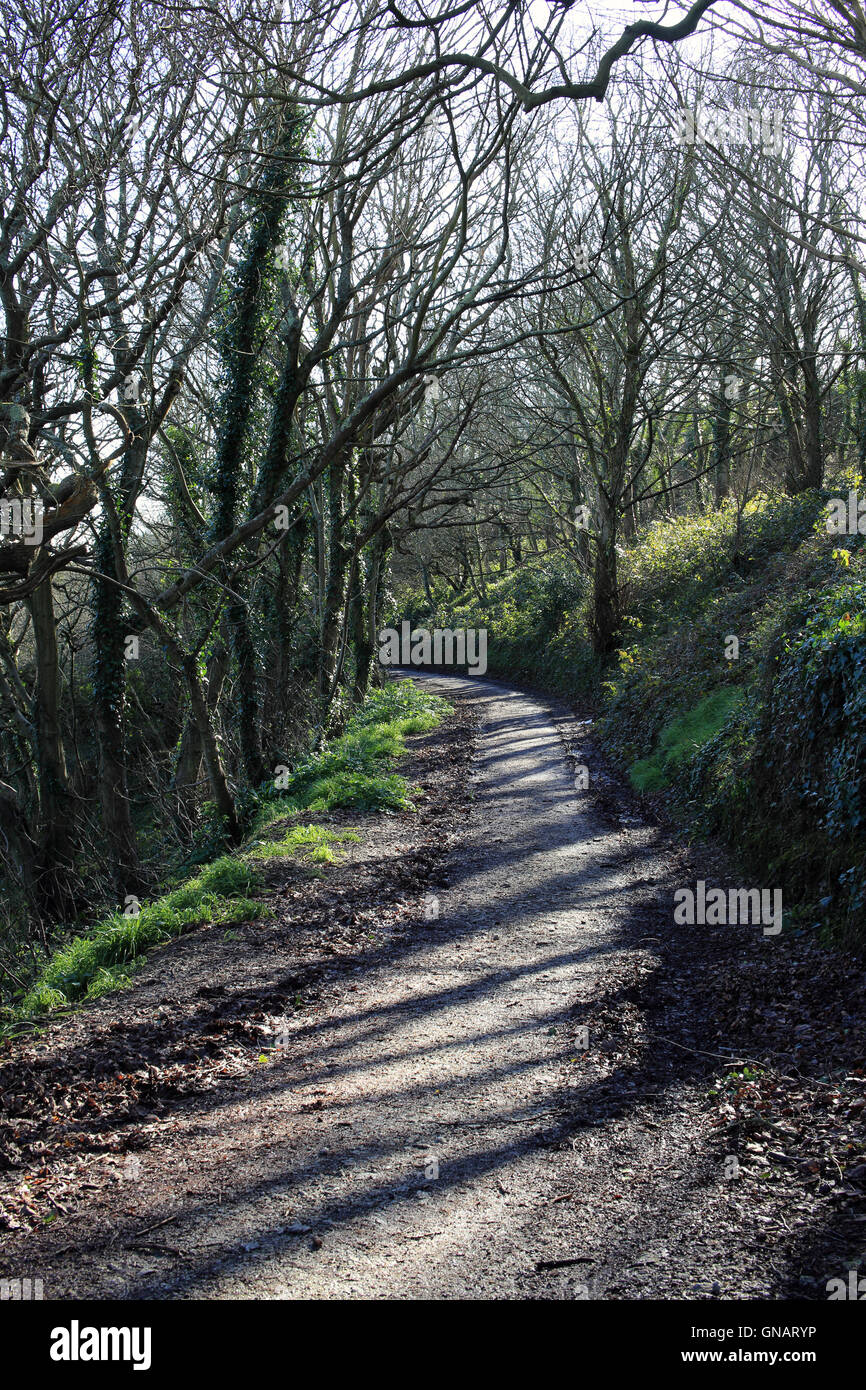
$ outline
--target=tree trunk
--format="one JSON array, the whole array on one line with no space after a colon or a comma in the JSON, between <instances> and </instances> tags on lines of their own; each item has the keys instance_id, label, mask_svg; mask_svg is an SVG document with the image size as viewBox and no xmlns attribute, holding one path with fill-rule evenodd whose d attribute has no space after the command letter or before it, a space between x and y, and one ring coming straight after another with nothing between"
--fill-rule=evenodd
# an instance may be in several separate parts
<instances>
[{"instance_id":1,"label":"tree trunk","mask_svg":"<svg viewBox=\"0 0 866 1390\"><path fill-rule=\"evenodd\" d=\"M803 381L803 431L805 462L805 472L797 491L821 488L824 468L821 411L821 391L818 373L816 352L810 344L810 352L803 360L801 365Z\"/></svg>"},{"instance_id":2,"label":"tree trunk","mask_svg":"<svg viewBox=\"0 0 866 1390\"><path fill-rule=\"evenodd\" d=\"M717 406L713 422L713 472L715 505L717 509L730 494L730 474L731 402L724 396L724 377L731 373L726 369L720 389Z\"/></svg>"},{"instance_id":3,"label":"tree trunk","mask_svg":"<svg viewBox=\"0 0 866 1390\"><path fill-rule=\"evenodd\" d=\"M597 655L608 656L615 646L615 639L619 624L615 517L611 506L603 491L599 488L598 509L598 527L594 549L591 627L593 648Z\"/></svg>"},{"instance_id":4,"label":"tree trunk","mask_svg":"<svg viewBox=\"0 0 866 1390\"><path fill-rule=\"evenodd\" d=\"M97 544L97 568L100 573L94 584L94 620L93 697L98 753L98 793L113 883L119 898L142 891L135 831L132 823L127 778L127 766L124 731L125 701L125 634L123 626L123 602L121 590L112 580L117 578L111 531L106 519Z\"/></svg>"},{"instance_id":5,"label":"tree trunk","mask_svg":"<svg viewBox=\"0 0 866 1390\"><path fill-rule=\"evenodd\" d=\"M207 704L198 675L195 656L184 653L181 658L190 698L191 713L198 732L213 798L218 814L224 822L230 839L234 843L239 843L242 834L233 798L220 754L217 740L209 714Z\"/></svg>"},{"instance_id":6,"label":"tree trunk","mask_svg":"<svg viewBox=\"0 0 866 1390\"><path fill-rule=\"evenodd\" d=\"M237 705L237 724L242 762L247 780L252 787L258 786L268 777L262 750L261 730L260 675L258 657L251 633L248 604L236 603L228 609L227 620L237 679L235 694Z\"/></svg>"},{"instance_id":7,"label":"tree trunk","mask_svg":"<svg viewBox=\"0 0 866 1390\"><path fill-rule=\"evenodd\" d=\"M190 807L194 801L195 789L200 775L203 752L203 744L198 726L190 713L187 718L182 735L173 783L173 787ZM209 715L213 719L229 665L229 653L224 644L220 643L214 650L208 663L207 704Z\"/></svg>"},{"instance_id":8,"label":"tree trunk","mask_svg":"<svg viewBox=\"0 0 866 1390\"><path fill-rule=\"evenodd\" d=\"M343 511L343 494L347 459L342 455L330 466L328 478L329 516L329 551L322 614L318 682L318 691L324 720L333 691L334 674L338 658L338 648L341 634L347 577L351 559L351 552L344 539L345 521Z\"/></svg>"},{"instance_id":9,"label":"tree trunk","mask_svg":"<svg viewBox=\"0 0 866 1390\"><path fill-rule=\"evenodd\" d=\"M63 916L74 903L74 820L61 727L61 678L52 588L50 578L33 592L29 602L36 648L36 683L33 714L39 784L38 874L40 898L51 915Z\"/></svg>"}]
</instances>

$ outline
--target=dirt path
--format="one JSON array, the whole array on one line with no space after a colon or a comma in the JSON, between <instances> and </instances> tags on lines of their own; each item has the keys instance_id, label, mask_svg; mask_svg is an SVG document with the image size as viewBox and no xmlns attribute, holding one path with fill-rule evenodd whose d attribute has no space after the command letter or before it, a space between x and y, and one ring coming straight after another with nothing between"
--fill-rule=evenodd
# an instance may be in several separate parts
<instances>
[{"instance_id":1,"label":"dirt path","mask_svg":"<svg viewBox=\"0 0 866 1390\"><path fill-rule=\"evenodd\" d=\"M687 881L681 856L657 830L603 813L575 784L549 704L495 683L436 677L431 685L474 706L481 720L471 811L447 862L435 920L421 920L328 996L327 1009L287 1017L281 1057L241 1092L227 1092L162 1135L157 1162L175 1205L148 1208L146 1182L136 1192L136 1239L100 1240L49 1260L61 1296L218 1299L741 1298L779 1296L782 1257L769 1252L779 1223L771 1195L743 1192L724 1177L725 1148L706 1090L718 1065L714 1041L691 1008L678 1011L677 979L668 982L674 1003L661 1038L643 1007L644 982L658 970L658 942L671 936L671 885ZM151 1236L141 1221L156 1212Z\"/></svg>"},{"instance_id":2,"label":"dirt path","mask_svg":"<svg viewBox=\"0 0 866 1390\"><path fill-rule=\"evenodd\" d=\"M288 1082L298 1058L314 1059L302 1081L326 1094L329 1150L321 1152L315 1129L293 1154L292 1215L321 1234L322 1246L311 1258L270 1248L248 1269L229 1268L193 1279L186 1292L197 1297L521 1297L537 1289L536 1261L587 1253L572 1237L573 1219L549 1204L564 1176L539 1142L564 1103L578 1100L580 1085L563 1074L563 1055L571 1053L569 1015L578 991L596 992L611 953L618 950L609 897L623 885L623 869L604 859L618 853L620 837L582 812L560 740L547 712L533 700L490 684L449 680L434 683L483 705L472 822L452 866L452 886L438 891L438 920L420 927L414 949L386 962L365 980L363 995L350 997L321 1025L296 1024L285 1067ZM585 1280L570 1265L556 1279L569 1291ZM577 1153L565 1168L569 1184L580 1177Z\"/></svg>"},{"instance_id":3,"label":"dirt path","mask_svg":"<svg viewBox=\"0 0 866 1390\"><path fill-rule=\"evenodd\" d=\"M182 1291L194 1298L593 1298L671 1284L665 1269L678 1242L677 1293L713 1291L694 1238L707 1177L699 1161L692 1112L678 1126L675 1097L637 1098L633 1081L628 1111L611 1117L599 1088L620 1069L625 1054L591 1033L584 1051L573 1009L577 999L603 1000L639 969L644 954L624 925L636 895L647 899L643 853L653 833L610 828L575 790L573 774L548 706L496 683L431 678L435 688L478 704L481 721L472 816L450 866L451 885L438 891L439 920L419 926L411 949L387 959L320 1024L295 1023L285 1067L286 1088L256 1123L279 1127L305 1094L322 1098L322 1124L292 1125L292 1155L277 1155L264 1210L281 1203L292 1224L309 1228L316 1242L271 1234L258 1192L236 1200L220 1219L257 1248L192 1275Z\"/></svg>"}]
</instances>

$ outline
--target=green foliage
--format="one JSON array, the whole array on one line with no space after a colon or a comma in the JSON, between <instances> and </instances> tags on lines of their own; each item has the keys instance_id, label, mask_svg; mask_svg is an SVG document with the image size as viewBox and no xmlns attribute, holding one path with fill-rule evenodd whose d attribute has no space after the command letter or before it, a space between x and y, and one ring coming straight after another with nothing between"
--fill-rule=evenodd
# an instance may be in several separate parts
<instances>
[{"instance_id":1,"label":"green foliage","mask_svg":"<svg viewBox=\"0 0 866 1390\"><path fill-rule=\"evenodd\" d=\"M335 863L337 857L333 848L334 844L349 842L360 843L360 836L352 832L334 830L326 826L307 824L290 827L279 840L257 843L247 851L246 858L250 860L269 860L300 857L315 863Z\"/></svg>"},{"instance_id":2,"label":"green foliage","mask_svg":"<svg viewBox=\"0 0 866 1390\"><path fill-rule=\"evenodd\" d=\"M280 797L266 796L253 824L258 831L272 820L279 807L296 812L303 810L324 812L339 808L362 811L414 809L406 780L387 770L391 761L405 754L405 736L431 730L451 708L445 701L406 681L395 681L371 693L342 736L324 749L307 757L292 770Z\"/></svg>"},{"instance_id":3,"label":"green foliage","mask_svg":"<svg viewBox=\"0 0 866 1390\"><path fill-rule=\"evenodd\" d=\"M420 592L402 598L399 616L408 618L414 625L445 628L485 628L488 633L488 674L508 676L568 695L587 695L596 687L600 669L588 639L585 622L586 582L569 558L559 555L545 555L487 584L485 604L473 595L458 602L434 592L434 608Z\"/></svg>"},{"instance_id":4,"label":"green foliage","mask_svg":"<svg viewBox=\"0 0 866 1390\"><path fill-rule=\"evenodd\" d=\"M769 846L800 892L818 881L824 915L833 918L848 935L862 922L866 900L866 614L866 581L844 579L814 599L801 631L784 639L779 652L772 655L772 674L757 730L753 783L772 808L775 833L768 836ZM791 856L792 844L802 843L798 855Z\"/></svg>"},{"instance_id":5,"label":"green foliage","mask_svg":"<svg viewBox=\"0 0 866 1390\"><path fill-rule=\"evenodd\" d=\"M834 487L789 498L760 495L740 509L733 500L707 512L657 522L620 555L621 648L603 672L589 652L585 585L565 558L545 557L487 585L486 602L445 603L435 590L433 607L417 592L402 611L414 624L488 627L488 667L498 673L575 697L600 697L602 708L595 727L602 746L643 793L663 793L665 809L690 834L718 834L757 882L782 888L787 911L800 929L817 926L830 937L863 940L866 902L866 811L863 764L866 735L866 547L861 537L831 537L826 530L827 502L860 481L845 477ZM739 659L725 659L726 637L739 638Z\"/></svg>"},{"instance_id":6,"label":"green foliage","mask_svg":"<svg viewBox=\"0 0 866 1390\"><path fill-rule=\"evenodd\" d=\"M351 721L351 728L362 728L374 724L391 724L403 720L409 723L416 721L425 724L424 728L411 729L407 727L402 730L404 734L428 731L437 725L445 715L453 711L447 701L416 685L410 680L393 680L379 688L371 690L364 702Z\"/></svg>"},{"instance_id":7,"label":"green foliage","mask_svg":"<svg viewBox=\"0 0 866 1390\"><path fill-rule=\"evenodd\" d=\"M671 773L693 755L700 747L717 734L741 698L741 693L733 687L722 687L702 699L688 711L672 720L662 731L657 751L650 757L638 761L632 765L629 775L634 786L641 791L661 790L669 785Z\"/></svg>"},{"instance_id":8,"label":"green foliage","mask_svg":"<svg viewBox=\"0 0 866 1390\"><path fill-rule=\"evenodd\" d=\"M859 538L846 538L846 565L840 565L824 523L827 492L788 499L755 499L737 526L733 508L653 527L624 564L636 595L626 627L628 637L605 689L606 710L597 727L606 750L631 766L632 783L642 791L665 791L665 806L691 832L720 834L754 876L779 887L798 921L840 938L855 936L866 898L866 837L864 831L863 752L866 739L866 655L863 550ZM740 660L726 663L722 650L726 633L740 637Z\"/></svg>"},{"instance_id":9,"label":"green foliage","mask_svg":"<svg viewBox=\"0 0 866 1390\"><path fill-rule=\"evenodd\" d=\"M302 798L306 809L323 812L338 808L344 808L362 811L385 810L414 810L414 804L410 798L411 789L399 774L386 774L363 771L351 771L340 768L331 775L318 778L309 785Z\"/></svg>"},{"instance_id":10,"label":"green foliage","mask_svg":"<svg viewBox=\"0 0 866 1390\"><path fill-rule=\"evenodd\" d=\"M749 580L781 552L790 551L811 534L825 501L822 494L804 493L792 498L772 498L759 494L740 511L732 499L717 509L653 523L637 544L626 551L621 568L621 582L626 593L628 615L644 627L665 628L700 611L722 586Z\"/></svg>"}]
</instances>

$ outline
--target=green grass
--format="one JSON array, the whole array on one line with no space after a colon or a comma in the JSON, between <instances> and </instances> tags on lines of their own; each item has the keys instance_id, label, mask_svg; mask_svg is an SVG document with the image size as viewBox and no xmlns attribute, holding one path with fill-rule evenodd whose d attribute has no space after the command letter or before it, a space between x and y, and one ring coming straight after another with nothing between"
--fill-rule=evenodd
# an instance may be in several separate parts
<instances>
[{"instance_id":1,"label":"green grass","mask_svg":"<svg viewBox=\"0 0 866 1390\"><path fill-rule=\"evenodd\" d=\"M413 810L412 789L404 779L390 770L390 764L405 754L405 737L431 731L451 709L447 702L405 681L394 682L372 693L339 739L297 765L265 792L253 823L253 832L260 833L271 821L285 815L305 811L324 813L338 808L363 812Z\"/></svg>"},{"instance_id":2,"label":"green grass","mask_svg":"<svg viewBox=\"0 0 866 1390\"><path fill-rule=\"evenodd\" d=\"M742 692L729 685L716 690L702 699L688 711L670 721L662 730L657 750L649 757L636 761L629 770L630 779L634 787L640 792L661 790L669 787L672 772L719 732L728 717L742 698Z\"/></svg>"},{"instance_id":3,"label":"green grass","mask_svg":"<svg viewBox=\"0 0 866 1390\"><path fill-rule=\"evenodd\" d=\"M325 863L331 864L336 862L337 856L332 847L336 844L350 842L360 843L361 837L353 832L335 831L326 826L307 824L290 827L281 839L256 844L247 851L246 859L253 861L299 858L318 864Z\"/></svg>"},{"instance_id":4,"label":"green grass","mask_svg":"<svg viewBox=\"0 0 866 1390\"><path fill-rule=\"evenodd\" d=\"M115 912L95 923L86 934L74 938L55 952L13 1012L13 1022L100 996L127 982L142 963L147 949L177 936L196 925L238 923L267 915L266 905L248 895L261 885L256 869L240 860L225 856L208 865L190 881L145 905L134 915Z\"/></svg>"}]
</instances>

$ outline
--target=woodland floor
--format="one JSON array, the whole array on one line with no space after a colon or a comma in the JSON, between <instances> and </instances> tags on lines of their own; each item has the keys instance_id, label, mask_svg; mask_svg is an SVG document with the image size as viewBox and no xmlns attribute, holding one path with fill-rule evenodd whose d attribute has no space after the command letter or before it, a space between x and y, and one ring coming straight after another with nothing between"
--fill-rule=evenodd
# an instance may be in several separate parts
<instances>
[{"instance_id":1,"label":"woodland floor","mask_svg":"<svg viewBox=\"0 0 866 1390\"><path fill-rule=\"evenodd\" d=\"M273 919L232 929L201 928L154 953L131 987L6 1048L0 1068L0 1275L42 1277L47 1299L827 1299L826 1281L866 1267L866 996L863 961L755 928L674 926L673 888L728 879L719 855L683 848L666 828L647 823L620 782L593 753L589 727L557 703L493 682L433 676L428 682L456 703L456 715L413 746L400 770L423 789L417 814L339 817L363 837L317 880L291 865L269 870ZM569 752L591 767L591 793L576 793ZM439 896L439 920L425 921L425 892Z\"/></svg>"}]
</instances>

